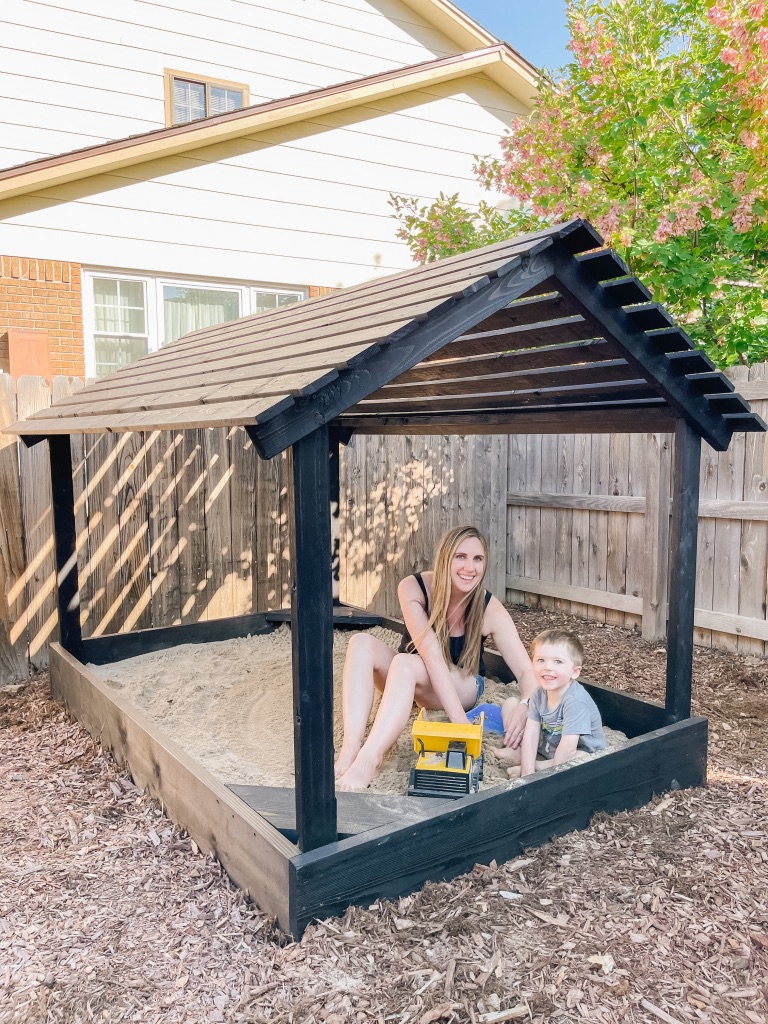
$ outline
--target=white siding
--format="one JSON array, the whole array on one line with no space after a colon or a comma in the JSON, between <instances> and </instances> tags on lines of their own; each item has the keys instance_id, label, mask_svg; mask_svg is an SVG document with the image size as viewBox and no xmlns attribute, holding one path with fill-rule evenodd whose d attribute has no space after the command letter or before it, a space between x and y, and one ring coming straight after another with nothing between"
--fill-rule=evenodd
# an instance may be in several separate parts
<instances>
[{"instance_id":1,"label":"white siding","mask_svg":"<svg viewBox=\"0 0 768 1024\"><path fill-rule=\"evenodd\" d=\"M215 146L7 201L1 209L0 251L128 270L299 285L345 286L411 265L410 253L395 237L396 225L387 201L391 192L433 199L439 191L459 192L466 201L477 202L479 194L472 170L475 154L492 153L514 110L509 96L481 75L405 96L385 98L370 106L324 115L306 124L283 127Z\"/></svg>"},{"instance_id":2,"label":"white siding","mask_svg":"<svg viewBox=\"0 0 768 1024\"><path fill-rule=\"evenodd\" d=\"M165 67L248 85L252 103L273 99L457 52L457 48L398 0L268 0L259 3L242 0L168 0L161 2L138 0L65 0L43 3L38 0L3 0L0 54L0 100L4 166L153 129L164 125L163 74Z\"/></svg>"}]
</instances>

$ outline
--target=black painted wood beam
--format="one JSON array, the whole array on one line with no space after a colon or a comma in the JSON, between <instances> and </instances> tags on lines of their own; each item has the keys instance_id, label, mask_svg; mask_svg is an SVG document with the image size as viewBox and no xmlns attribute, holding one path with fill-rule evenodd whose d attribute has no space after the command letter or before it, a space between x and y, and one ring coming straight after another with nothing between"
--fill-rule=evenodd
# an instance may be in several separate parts
<instances>
[{"instance_id":1,"label":"black painted wood beam","mask_svg":"<svg viewBox=\"0 0 768 1024\"><path fill-rule=\"evenodd\" d=\"M331 424L328 429L329 446L328 450L331 542L330 550L331 564L332 596L334 605L338 605L340 601L340 446L339 427Z\"/></svg>"},{"instance_id":2,"label":"black painted wood beam","mask_svg":"<svg viewBox=\"0 0 768 1024\"><path fill-rule=\"evenodd\" d=\"M333 607L329 554L331 550L330 503L329 431L325 424L293 444L293 504L294 526L291 549L293 583L291 608L296 814L299 848L308 852L337 839L337 815L333 767Z\"/></svg>"},{"instance_id":3,"label":"black painted wood beam","mask_svg":"<svg viewBox=\"0 0 768 1024\"><path fill-rule=\"evenodd\" d=\"M73 468L69 434L48 436L51 478L55 560L57 580L57 596L60 643L66 651L80 659L82 640L80 620L80 600L77 557L73 478Z\"/></svg>"},{"instance_id":4,"label":"black painted wood beam","mask_svg":"<svg viewBox=\"0 0 768 1024\"><path fill-rule=\"evenodd\" d=\"M603 330L608 338L617 342L623 347L629 362L637 367L669 405L675 416L682 416L715 450L723 451L727 449L731 436L731 429L709 406L705 397L682 374L676 373L664 353L655 346L645 332L653 325L664 328L670 327L668 314L654 304L628 311L612 299L603 284L592 276L584 262L562 254L556 261L555 277L586 319L590 319Z\"/></svg>"},{"instance_id":5,"label":"black painted wood beam","mask_svg":"<svg viewBox=\"0 0 768 1024\"><path fill-rule=\"evenodd\" d=\"M669 609L667 635L666 712L669 723L676 722L690 717L697 544L701 441L697 432L681 417L676 421L675 436L670 547Z\"/></svg>"}]
</instances>

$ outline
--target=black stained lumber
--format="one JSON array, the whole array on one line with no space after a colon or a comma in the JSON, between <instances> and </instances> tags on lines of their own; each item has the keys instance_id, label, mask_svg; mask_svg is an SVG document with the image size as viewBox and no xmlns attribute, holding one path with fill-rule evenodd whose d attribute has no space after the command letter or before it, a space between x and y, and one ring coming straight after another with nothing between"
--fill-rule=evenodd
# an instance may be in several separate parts
<instances>
[{"instance_id":1,"label":"black stained lumber","mask_svg":"<svg viewBox=\"0 0 768 1024\"><path fill-rule=\"evenodd\" d=\"M495 392L522 391L556 388L565 384L569 386L637 379L637 372L634 367L630 369L624 358L608 359L576 365L563 363L562 357L558 365L530 371L505 368L498 370L493 369L487 374L477 373L474 363L464 363L463 372L455 370L453 378L446 380L400 384L394 381L368 396L372 400L417 399L454 395L487 394Z\"/></svg>"},{"instance_id":2,"label":"black stained lumber","mask_svg":"<svg viewBox=\"0 0 768 1024\"><path fill-rule=\"evenodd\" d=\"M298 936L312 919L341 912L352 903L366 905L379 898L394 898L418 887L426 881L452 878L479 863L509 859L556 836L586 827L594 814L631 809L647 803L653 796L669 790L703 785L706 779L707 721L696 717L630 740L626 746L594 757L581 764L547 770L507 789L500 787L461 800L424 821L393 830L386 826L291 859L290 931Z\"/></svg>"},{"instance_id":3,"label":"black stained lumber","mask_svg":"<svg viewBox=\"0 0 768 1024\"><path fill-rule=\"evenodd\" d=\"M341 430L336 424L330 424L328 428L329 447L328 451L329 469L330 520L331 538L330 558L331 562L332 596L334 606L338 605L340 600L340 458Z\"/></svg>"},{"instance_id":4,"label":"black stained lumber","mask_svg":"<svg viewBox=\"0 0 768 1024\"><path fill-rule=\"evenodd\" d=\"M74 502L73 469L69 434L48 436L54 534L54 548L57 584L57 597L60 644L67 651L80 660L82 640L80 618L80 604Z\"/></svg>"},{"instance_id":5,"label":"black stained lumber","mask_svg":"<svg viewBox=\"0 0 768 1024\"><path fill-rule=\"evenodd\" d=\"M538 255L518 260L510 271L496 280L484 282L475 292L442 307L395 344L390 344L375 353L361 365L341 372L337 380L323 388L310 398L297 402L296 408L256 427L251 435L262 457L271 458L321 423L337 418L354 404L460 335L476 324L483 316L503 307L534 284L549 277L553 267L548 248Z\"/></svg>"},{"instance_id":6,"label":"black stained lumber","mask_svg":"<svg viewBox=\"0 0 768 1024\"><path fill-rule=\"evenodd\" d=\"M701 439L695 430L683 419L678 418L675 428L675 436L671 512L667 643L666 710L669 722L679 721L690 717L697 545Z\"/></svg>"},{"instance_id":7,"label":"black stained lumber","mask_svg":"<svg viewBox=\"0 0 768 1024\"><path fill-rule=\"evenodd\" d=\"M428 413L433 415L462 410L483 410L506 409L510 412L531 406L538 408L605 406L618 403L635 402L640 400L663 401L654 390L641 379L618 380L599 383L515 391L509 390L496 393L490 388L480 394L444 395L415 397L410 401L403 399L362 401L350 410L351 415L358 412L385 415L400 415Z\"/></svg>"},{"instance_id":8,"label":"black stained lumber","mask_svg":"<svg viewBox=\"0 0 768 1024\"><path fill-rule=\"evenodd\" d=\"M388 824L421 821L435 810L444 810L444 800L410 798L404 795L374 793L338 792L336 796L338 809L338 838L355 835ZM231 784L227 788L268 821L289 839L296 830L295 811L295 794L292 788Z\"/></svg>"},{"instance_id":9,"label":"black stained lumber","mask_svg":"<svg viewBox=\"0 0 768 1024\"><path fill-rule=\"evenodd\" d=\"M649 290L635 277L627 279L605 282L603 286L612 300L623 306L634 305L652 301L652 296Z\"/></svg>"},{"instance_id":10,"label":"black stained lumber","mask_svg":"<svg viewBox=\"0 0 768 1024\"><path fill-rule=\"evenodd\" d=\"M580 341L602 340L592 323L588 323L580 316L517 327L478 331L473 331L449 344L424 360L424 365L447 358L459 358L469 356L504 354L522 350L540 348L561 343L565 344Z\"/></svg>"},{"instance_id":11,"label":"black stained lumber","mask_svg":"<svg viewBox=\"0 0 768 1024\"><path fill-rule=\"evenodd\" d=\"M263 611L240 616L191 623L88 638L82 640L82 662L101 665L185 644L216 642L252 635L265 634L275 631Z\"/></svg>"},{"instance_id":12,"label":"black stained lumber","mask_svg":"<svg viewBox=\"0 0 768 1024\"><path fill-rule=\"evenodd\" d=\"M335 603L333 609L333 627L362 628L367 628L380 625L382 620L380 615L340 603ZM291 613L290 608L264 612L267 623L277 624L291 621Z\"/></svg>"},{"instance_id":13,"label":"black stained lumber","mask_svg":"<svg viewBox=\"0 0 768 1024\"><path fill-rule=\"evenodd\" d=\"M716 451L725 451L730 441L731 430L721 418L711 410L706 401L683 375L675 373L664 353L658 349L644 332L649 329L648 322L655 314L665 319L659 308L629 312L611 301L602 285L591 278L578 260L571 257L557 259L556 276L585 319L592 321L611 338L622 346L629 361L638 367L646 378L650 380L676 416L684 416Z\"/></svg>"},{"instance_id":14,"label":"black stained lumber","mask_svg":"<svg viewBox=\"0 0 768 1024\"><path fill-rule=\"evenodd\" d=\"M434 382L507 371L516 372L526 370L534 370L566 365L576 365L610 359L624 358L618 349L603 339L571 342L526 351L508 351L500 347L499 352L483 353L479 359L476 353L469 355L456 353L448 357L445 349L446 358L439 361L425 361L393 380L392 385L412 384L418 382Z\"/></svg>"},{"instance_id":15,"label":"black stained lumber","mask_svg":"<svg viewBox=\"0 0 768 1024\"><path fill-rule=\"evenodd\" d=\"M360 434L419 435L476 434L493 433L522 434L527 433L560 434L565 431L576 433L637 433L640 416L646 431L669 432L674 429L675 417L660 398L658 403L635 403L624 406L541 409L520 408L513 411L499 412L476 411L426 414L404 414L364 415L352 410L340 420ZM751 420L735 416L739 423L731 429L763 429L754 413ZM758 421L754 428L748 424Z\"/></svg>"},{"instance_id":16,"label":"black stained lumber","mask_svg":"<svg viewBox=\"0 0 768 1024\"><path fill-rule=\"evenodd\" d=\"M329 460L329 429L323 424L293 444L293 509L294 529L291 548L292 588L291 612L296 822L299 848L303 851L309 851L335 840L337 833L337 815L333 766L333 604L329 555L331 550Z\"/></svg>"}]
</instances>

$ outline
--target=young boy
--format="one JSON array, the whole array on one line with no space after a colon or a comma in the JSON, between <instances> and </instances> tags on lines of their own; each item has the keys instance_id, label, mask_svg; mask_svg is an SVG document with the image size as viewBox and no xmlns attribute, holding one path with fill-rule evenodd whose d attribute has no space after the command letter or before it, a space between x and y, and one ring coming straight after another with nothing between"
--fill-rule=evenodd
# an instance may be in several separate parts
<instances>
[{"instance_id":1,"label":"young boy","mask_svg":"<svg viewBox=\"0 0 768 1024\"><path fill-rule=\"evenodd\" d=\"M548 629L539 634L531 643L531 657L538 687L530 699L528 719L519 751L506 747L496 751L497 756L514 763L507 773L512 777L525 776L554 764L559 764L574 756L578 748L590 753L605 749L607 745L598 708L587 691L577 680L581 671L584 653L582 643L575 634L560 629ZM508 711L518 703L511 697L502 708L502 718L506 722Z\"/></svg>"}]
</instances>

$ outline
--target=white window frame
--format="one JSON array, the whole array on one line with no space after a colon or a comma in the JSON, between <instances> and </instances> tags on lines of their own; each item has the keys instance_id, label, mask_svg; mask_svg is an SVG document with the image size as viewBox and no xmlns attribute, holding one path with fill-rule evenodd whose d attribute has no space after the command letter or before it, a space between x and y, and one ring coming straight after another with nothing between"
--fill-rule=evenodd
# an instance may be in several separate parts
<instances>
[{"instance_id":1,"label":"white window frame","mask_svg":"<svg viewBox=\"0 0 768 1024\"><path fill-rule=\"evenodd\" d=\"M164 336L163 286L232 291L238 293L240 301L240 317L249 315L256 309L256 292L268 292L279 295L296 295L299 302L307 297L308 291L303 287L207 278L187 278L170 275L151 275L111 268L89 268L82 271L84 349L86 378L94 378L96 373L95 346L96 323L95 318L95 301L93 281L100 278L142 282L144 286L146 307L145 312L149 354L163 347Z\"/></svg>"}]
</instances>

